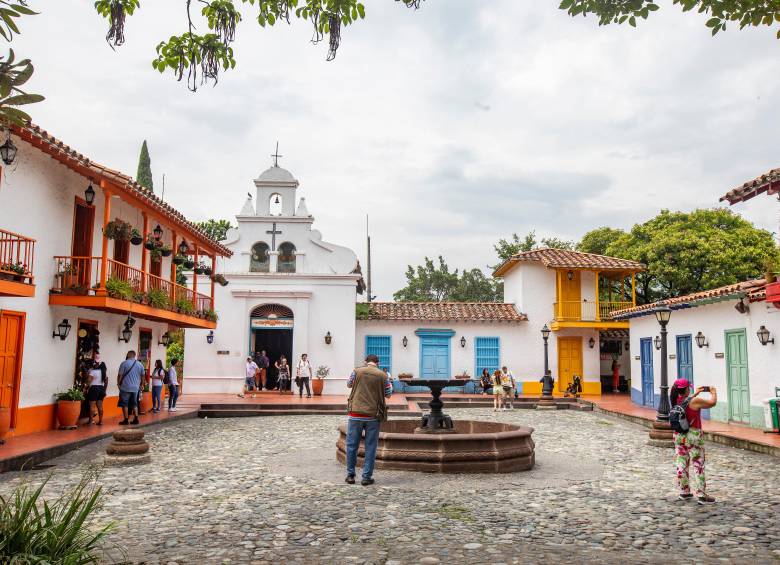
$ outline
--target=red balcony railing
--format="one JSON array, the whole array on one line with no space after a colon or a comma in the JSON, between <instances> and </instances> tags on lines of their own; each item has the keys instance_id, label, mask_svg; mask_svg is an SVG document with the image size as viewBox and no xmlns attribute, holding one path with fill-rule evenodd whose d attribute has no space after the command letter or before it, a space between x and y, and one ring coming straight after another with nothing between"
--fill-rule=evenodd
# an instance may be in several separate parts
<instances>
[{"instance_id":1,"label":"red balcony railing","mask_svg":"<svg viewBox=\"0 0 780 565\"><path fill-rule=\"evenodd\" d=\"M188 315L203 315L214 308L210 297L199 293L195 293L190 289L139 269L111 259L107 259L107 267L105 291L111 297L148 305L160 309L169 310ZM53 289L55 293L84 295L102 292L100 285L101 257L86 257L58 256L54 258L56 263L56 281Z\"/></svg>"},{"instance_id":2,"label":"red balcony railing","mask_svg":"<svg viewBox=\"0 0 780 565\"><path fill-rule=\"evenodd\" d=\"M35 240L26 237L16 233L0 229L0 273L3 277L30 284L34 283L33 269L35 245Z\"/></svg>"}]
</instances>

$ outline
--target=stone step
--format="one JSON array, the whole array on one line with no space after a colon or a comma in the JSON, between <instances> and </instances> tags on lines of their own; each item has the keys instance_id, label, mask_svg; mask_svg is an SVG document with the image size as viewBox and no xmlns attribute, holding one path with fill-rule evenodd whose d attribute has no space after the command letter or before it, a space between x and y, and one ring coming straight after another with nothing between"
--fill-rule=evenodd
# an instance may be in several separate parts
<instances>
[{"instance_id":1,"label":"stone step","mask_svg":"<svg viewBox=\"0 0 780 565\"><path fill-rule=\"evenodd\" d=\"M306 409L286 409L282 410L275 408L244 408L240 409L202 409L198 411L198 417L205 418L257 417L266 416L301 415L323 415L346 416L344 407L337 410L324 410L316 408ZM389 410L388 416L413 417L421 417L423 413L409 410Z\"/></svg>"}]
</instances>

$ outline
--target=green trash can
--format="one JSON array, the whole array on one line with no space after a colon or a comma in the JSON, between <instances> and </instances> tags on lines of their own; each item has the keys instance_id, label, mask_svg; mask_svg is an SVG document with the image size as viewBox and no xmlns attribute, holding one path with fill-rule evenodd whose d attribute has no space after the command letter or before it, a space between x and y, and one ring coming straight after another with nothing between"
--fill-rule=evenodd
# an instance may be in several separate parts
<instances>
[{"instance_id":1,"label":"green trash can","mask_svg":"<svg viewBox=\"0 0 780 565\"><path fill-rule=\"evenodd\" d=\"M772 422L772 428L776 431L780 431L780 416L778 410L780 402L779 403L780 399L774 398L769 400L769 404Z\"/></svg>"}]
</instances>

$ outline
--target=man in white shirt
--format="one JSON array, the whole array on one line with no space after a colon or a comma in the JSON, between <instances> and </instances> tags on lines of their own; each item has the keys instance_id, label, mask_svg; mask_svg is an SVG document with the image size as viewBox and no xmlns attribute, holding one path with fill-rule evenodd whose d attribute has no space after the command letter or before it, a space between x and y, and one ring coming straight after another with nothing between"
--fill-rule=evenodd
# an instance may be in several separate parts
<instances>
[{"instance_id":1,"label":"man in white shirt","mask_svg":"<svg viewBox=\"0 0 780 565\"><path fill-rule=\"evenodd\" d=\"M302 398L304 384L307 392L307 398L311 398L310 381L313 376L313 372L311 364L306 353L303 353L297 365L296 376L297 382L299 389L299 397Z\"/></svg>"},{"instance_id":2,"label":"man in white shirt","mask_svg":"<svg viewBox=\"0 0 780 565\"><path fill-rule=\"evenodd\" d=\"M246 362L246 378L245 387L246 391L253 391L255 384L255 377L259 370L259 366L253 361L251 357L247 357Z\"/></svg>"}]
</instances>

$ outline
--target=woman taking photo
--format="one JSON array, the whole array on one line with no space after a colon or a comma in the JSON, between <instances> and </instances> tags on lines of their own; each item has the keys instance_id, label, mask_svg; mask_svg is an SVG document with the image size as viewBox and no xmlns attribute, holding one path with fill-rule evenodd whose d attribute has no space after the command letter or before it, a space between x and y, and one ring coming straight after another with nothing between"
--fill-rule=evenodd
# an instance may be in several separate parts
<instances>
[{"instance_id":1,"label":"woman taking photo","mask_svg":"<svg viewBox=\"0 0 780 565\"><path fill-rule=\"evenodd\" d=\"M101 362L99 354L94 353L92 365L88 371L87 378L88 389L87 392L87 399L89 402L89 424L94 424L93 419L97 414L98 418L97 425L102 425L103 415L103 400L106 395L106 388L108 383L107 374L107 368L105 363Z\"/></svg>"},{"instance_id":2,"label":"woman taking photo","mask_svg":"<svg viewBox=\"0 0 780 565\"><path fill-rule=\"evenodd\" d=\"M491 388L492 384L490 373L487 368L483 368L482 374L480 378L480 385L483 391L481 395L486 395L489 388Z\"/></svg>"},{"instance_id":3,"label":"woman taking photo","mask_svg":"<svg viewBox=\"0 0 780 565\"><path fill-rule=\"evenodd\" d=\"M275 364L277 371L279 386L279 390L280 394L286 394L286 390L290 390L291 381L290 383L290 368L284 355L283 354Z\"/></svg>"},{"instance_id":4,"label":"woman taking photo","mask_svg":"<svg viewBox=\"0 0 780 565\"><path fill-rule=\"evenodd\" d=\"M164 382L165 370L162 361L158 359L155 363L155 366L152 372L151 379L152 377L152 397L153 405L152 412L160 412L161 408L161 395Z\"/></svg>"},{"instance_id":5,"label":"woman taking photo","mask_svg":"<svg viewBox=\"0 0 780 565\"><path fill-rule=\"evenodd\" d=\"M674 432L675 458L677 481L679 492L678 498L683 501L693 498L689 481L689 468L693 467L694 489L698 503L703 505L714 503L715 499L706 494L705 463L705 453L700 410L714 407L717 403L717 393L715 387L700 387L689 397L691 384L685 379L677 379L672 386L670 393L670 401L673 407L687 402L685 413L690 429L685 433ZM712 398L706 400L697 396L703 392L708 392Z\"/></svg>"},{"instance_id":6,"label":"woman taking photo","mask_svg":"<svg viewBox=\"0 0 780 565\"><path fill-rule=\"evenodd\" d=\"M493 373L492 380L492 385L494 400L494 412L500 411L502 404L502 400L504 396L503 389L501 383L501 370L497 370Z\"/></svg>"}]
</instances>

